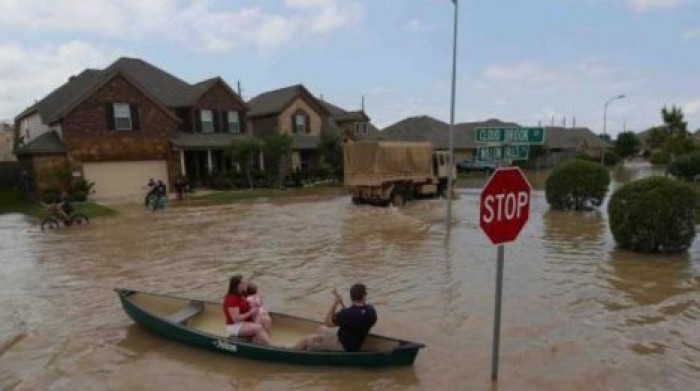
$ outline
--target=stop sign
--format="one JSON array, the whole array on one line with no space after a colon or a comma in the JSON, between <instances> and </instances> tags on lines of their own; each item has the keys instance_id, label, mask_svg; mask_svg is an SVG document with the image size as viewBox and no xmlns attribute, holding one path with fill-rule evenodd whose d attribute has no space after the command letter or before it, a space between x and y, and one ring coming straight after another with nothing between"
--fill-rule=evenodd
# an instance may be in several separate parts
<instances>
[{"instance_id":1,"label":"stop sign","mask_svg":"<svg viewBox=\"0 0 700 391\"><path fill-rule=\"evenodd\" d=\"M498 168L483 188L480 199L480 226L493 244L497 245L515 240L529 218L531 187L528 181L520 169L515 167Z\"/></svg>"}]
</instances>

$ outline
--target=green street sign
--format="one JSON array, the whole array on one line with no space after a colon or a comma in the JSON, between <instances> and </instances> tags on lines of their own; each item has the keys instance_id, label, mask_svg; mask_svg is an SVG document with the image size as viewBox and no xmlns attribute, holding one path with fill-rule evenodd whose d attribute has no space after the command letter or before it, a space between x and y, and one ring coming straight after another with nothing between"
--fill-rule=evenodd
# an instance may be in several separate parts
<instances>
[{"instance_id":1,"label":"green street sign","mask_svg":"<svg viewBox=\"0 0 700 391\"><path fill-rule=\"evenodd\" d=\"M529 156L529 145L508 145L506 146L486 146L477 148L477 160L484 161L513 160L527 160Z\"/></svg>"},{"instance_id":2,"label":"green street sign","mask_svg":"<svg viewBox=\"0 0 700 391\"><path fill-rule=\"evenodd\" d=\"M476 129L476 143L499 143L522 144L526 144L530 145L535 144L543 144L545 137L545 129L542 127L513 127L509 128L501 127L484 127Z\"/></svg>"}]
</instances>

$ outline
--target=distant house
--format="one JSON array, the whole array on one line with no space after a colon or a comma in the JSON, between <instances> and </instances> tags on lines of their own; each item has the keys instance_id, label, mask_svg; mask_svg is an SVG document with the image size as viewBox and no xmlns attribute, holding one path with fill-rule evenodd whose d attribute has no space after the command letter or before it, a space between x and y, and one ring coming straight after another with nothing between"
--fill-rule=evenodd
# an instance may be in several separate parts
<instances>
[{"instance_id":1,"label":"distant house","mask_svg":"<svg viewBox=\"0 0 700 391\"><path fill-rule=\"evenodd\" d=\"M293 136L291 164L288 170L307 172L318 166L322 162L319 150L322 134L327 133L351 139L368 135L371 130L370 118L362 111L348 111L329 103L315 98L303 85L299 84L259 94L249 101L248 124L252 134L259 137L263 137L269 134L285 134Z\"/></svg>"},{"instance_id":2,"label":"distant house","mask_svg":"<svg viewBox=\"0 0 700 391\"><path fill-rule=\"evenodd\" d=\"M409 117L385 128L380 132L382 137L392 140L401 141L424 141L431 142L436 150L449 150L449 134L450 126L446 123L429 116L423 116ZM455 154L455 161L470 160L474 157L477 146L475 139L475 128L480 127L511 126L518 126L516 123L504 122L497 119L490 119L485 121L470 122L455 124L453 136L453 143Z\"/></svg>"},{"instance_id":3,"label":"distant house","mask_svg":"<svg viewBox=\"0 0 700 391\"><path fill-rule=\"evenodd\" d=\"M546 127L546 135L541 156L537 157L533 163L541 167L552 166L569 159L573 158L580 153L588 154L592 156L599 156L601 146L610 147L610 143L603 141L588 128L574 128ZM427 141L432 143L436 150L449 150L449 124L428 116L418 116L404 119L382 130L380 137L400 141ZM502 121L498 119L488 119L490 120L460 123L455 125L453 140L456 161L473 159L478 146L475 140L476 129L482 127L520 127L518 123Z\"/></svg>"},{"instance_id":4,"label":"distant house","mask_svg":"<svg viewBox=\"0 0 700 391\"><path fill-rule=\"evenodd\" d=\"M120 58L103 70L87 69L76 76L18 115L15 120L19 144L17 155L22 165L29 170L35 185L40 190L56 186L55 173L57 169L68 169L76 176L95 182L96 198L125 197L143 193L143 186L150 177L172 183L179 176L199 179L231 166L223 152L230 142L245 132L247 105L219 76L194 84L190 84L142 60L133 58Z\"/></svg>"},{"instance_id":5,"label":"distant house","mask_svg":"<svg viewBox=\"0 0 700 391\"><path fill-rule=\"evenodd\" d=\"M14 131L12 126L6 123L0 123L0 162L16 161L16 158L13 152L14 142Z\"/></svg>"}]
</instances>

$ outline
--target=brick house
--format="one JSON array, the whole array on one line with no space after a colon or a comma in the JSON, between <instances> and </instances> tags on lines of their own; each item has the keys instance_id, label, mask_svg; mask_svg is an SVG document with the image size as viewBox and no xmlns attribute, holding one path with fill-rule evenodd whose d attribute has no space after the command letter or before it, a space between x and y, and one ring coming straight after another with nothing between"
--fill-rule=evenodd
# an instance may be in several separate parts
<instances>
[{"instance_id":1,"label":"brick house","mask_svg":"<svg viewBox=\"0 0 700 391\"><path fill-rule=\"evenodd\" d=\"M95 183L95 198L133 197L144 193L143 186L149 178L160 179L172 184L179 176L197 179L231 167L223 152L232 140L245 133L247 105L219 76L196 84L190 84L140 59L121 58L103 70L88 69L77 75L14 118L18 142L17 155L20 162L30 172L35 186L40 190L56 186L56 169L71 170L73 177L82 177Z\"/></svg>"},{"instance_id":2,"label":"brick house","mask_svg":"<svg viewBox=\"0 0 700 391\"><path fill-rule=\"evenodd\" d=\"M271 133L287 134L293 137L291 163L289 170L307 172L318 166L322 162L319 150L322 134L327 133L340 136L345 140L353 138L356 131L364 134L371 127L370 119L364 111L347 111L315 97L303 85L299 84L263 93L251 99L248 103L250 110L248 114L248 127L251 133L261 138Z\"/></svg>"}]
</instances>

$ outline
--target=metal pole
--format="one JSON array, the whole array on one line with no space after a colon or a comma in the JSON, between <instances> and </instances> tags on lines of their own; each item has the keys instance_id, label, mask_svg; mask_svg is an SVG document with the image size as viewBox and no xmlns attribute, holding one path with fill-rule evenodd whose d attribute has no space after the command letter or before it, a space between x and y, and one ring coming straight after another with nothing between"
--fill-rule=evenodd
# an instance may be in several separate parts
<instances>
[{"instance_id":1,"label":"metal pole","mask_svg":"<svg viewBox=\"0 0 700 391\"><path fill-rule=\"evenodd\" d=\"M491 381L496 382L498 377L499 357L500 332L501 314L502 290L504 255L504 245L499 245L497 253L497 264L496 287L495 294L496 294L494 322L493 343Z\"/></svg>"},{"instance_id":2,"label":"metal pole","mask_svg":"<svg viewBox=\"0 0 700 391\"><path fill-rule=\"evenodd\" d=\"M607 109L610 102L610 100L607 100L604 106L604 116L603 133L603 137L601 137L601 164L604 165L604 161L605 141L606 130L607 114Z\"/></svg>"},{"instance_id":3,"label":"metal pole","mask_svg":"<svg viewBox=\"0 0 700 391\"><path fill-rule=\"evenodd\" d=\"M449 235L451 228L451 217L453 185L453 178L452 178L455 167L453 137L454 132L455 110L456 80L457 36L458 38L458 0L452 0L454 5L453 51L452 72L451 99L450 124L449 135L449 159L447 195L447 232Z\"/></svg>"}]
</instances>

